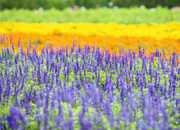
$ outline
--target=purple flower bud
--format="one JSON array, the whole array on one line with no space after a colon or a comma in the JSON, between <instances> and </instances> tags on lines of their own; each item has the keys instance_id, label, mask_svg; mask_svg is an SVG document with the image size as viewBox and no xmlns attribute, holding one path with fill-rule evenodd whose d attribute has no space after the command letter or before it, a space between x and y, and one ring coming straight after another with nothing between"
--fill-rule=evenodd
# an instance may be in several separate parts
<instances>
[{"instance_id":1,"label":"purple flower bud","mask_svg":"<svg viewBox=\"0 0 180 130\"><path fill-rule=\"evenodd\" d=\"M19 129L21 124L25 127L26 123L25 117L24 116L18 108L14 107L11 106L10 109L10 115L7 116L8 126L9 124L10 128L15 129Z\"/></svg>"}]
</instances>

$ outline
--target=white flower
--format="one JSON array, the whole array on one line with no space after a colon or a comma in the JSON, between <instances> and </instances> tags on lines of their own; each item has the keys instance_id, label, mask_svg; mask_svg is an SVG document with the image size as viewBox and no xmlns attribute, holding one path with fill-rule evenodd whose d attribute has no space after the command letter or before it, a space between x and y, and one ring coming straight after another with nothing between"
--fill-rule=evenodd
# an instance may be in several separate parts
<instances>
[{"instance_id":1,"label":"white flower","mask_svg":"<svg viewBox=\"0 0 180 130\"><path fill-rule=\"evenodd\" d=\"M145 9L145 7L146 6L142 5L141 4L140 9Z\"/></svg>"},{"instance_id":2,"label":"white flower","mask_svg":"<svg viewBox=\"0 0 180 130\"><path fill-rule=\"evenodd\" d=\"M155 8L151 8L150 10L151 12L155 12L157 10Z\"/></svg>"},{"instance_id":3,"label":"white flower","mask_svg":"<svg viewBox=\"0 0 180 130\"><path fill-rule=\"evenodd\" d=\"M38 8L40 9L35 10L35 13L43 13L43 11L44 11L42 7Z\"/></svg>"},{"instance_id":4,"label":"white flower","mask_svg":"<svg viewBox=\"0 0 180 130\"><path fill-rule=\"evenodd\" d=\"M113 10L114 8L115 10L119 8L117 6L113 6Z\"/></svg>"},{"instance_id":5,"label":"white flower","mask_svg":"<svg viewBox=\"0 0 180 130\"><path fill-rule=\"evenodd\" d=\"M109 6L113 6L113 2L109 2L108 4Z\"/></svg>"},{"instance_id":6,"label":"white flower","mask_svg":"<svg viewBox=\"0 0 180 130\"><path fill-rule=\"evenodd\" d=\"M41 6L38 10L39 12L43 12L43 8Z\"/></svg>"},{"instance_id":7,"label":"white flower","mask_svg":"<svg viewBox=\"0 0 180 130\"><path fill-rule=\"evenodd\" d=\"M83 5L80 9L83 11L87 10L86 9Z\"/></svg>"}]
</instances>

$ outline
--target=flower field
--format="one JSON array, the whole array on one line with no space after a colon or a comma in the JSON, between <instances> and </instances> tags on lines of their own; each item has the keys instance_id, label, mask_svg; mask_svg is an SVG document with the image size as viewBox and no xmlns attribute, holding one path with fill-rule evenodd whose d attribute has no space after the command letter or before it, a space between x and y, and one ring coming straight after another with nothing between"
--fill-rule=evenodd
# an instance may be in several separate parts
<instances>
[{"instance_id":1,"label":"flower field","mask_svg":"<svg viewBox=\"0 0 180 130\"><path fill-rule=\"evenodd\" d=\"M17 130L15 129L50 130L56 129L67 130L90 130L94 129L103 130L128 129L126 130L151 129L158 129L163 130L176 129L180 129L180 67L179 63L180 45L180 23L173 21L168 23L163 23L120 24L112 22L104 23L36 23L14 22L0 22L0 130L8 129Z\"/></svg>"},{"instance_id":2,"label":"flower field","mask_svg":"<svg viewBox=\"0 0 180 130\"><path fill-rule=\"evenodd\" d=\"M131 49L137 51L139 46L143 46L148 54L158 48L162 51L164 49L167 55L170 50L175 51L180 54L180 48L178 47L180 42L180 22L173 22L166 24L129 24L129 25L113 23L114 22L108 23L33 23L11 22L0 22L1 29L0 31L2 40L3 38L3 33L10 37L10 34L14 42L15 46L15 50L18 50L18 41L21 42L23 47L28 47L30 40L33 47L37 46L35 44L36 41L38 44L38 52L45 47L47 42L55 47L61 46L65 46L67 45L72 46L74 40L77 44L81 43L83 47L86 43L90 45L94 45L101 47L102 50L108 48L111 53L115 51L118 52L120 48L124 48L127 50ZM0 47L3 47L12 44L8 40L4 40L4 44ZM6 39L6 36L4 36L4 39Z\"/></svg>"}]
</instances>

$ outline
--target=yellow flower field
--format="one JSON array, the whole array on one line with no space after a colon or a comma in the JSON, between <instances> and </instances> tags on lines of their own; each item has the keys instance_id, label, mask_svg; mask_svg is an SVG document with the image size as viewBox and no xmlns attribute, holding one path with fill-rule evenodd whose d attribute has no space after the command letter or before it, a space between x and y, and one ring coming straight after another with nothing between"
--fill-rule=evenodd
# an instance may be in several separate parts
<instances>
[{"instance_id":1,"label":"yellow flower field","mask_svg":"<svg viewBox=\"0 0 180 130\"><path fill-rule=\"evenodd\" d=\"M177 39L180 38L180 23L176 22L172 22L167 24L144 24L144 23L136 25L137 24L131 24L127 25L123 24L111 23L36 23L8 22L1 22L0 25L0 33L12 33L17 32L28 33L49 34L53 34L54 32L72 34L78 34L86 36L90 35L109 36L120 37L125 36L146 37L152 37L158 39L169 38L173 38Z\"/></svg>"},{"instance_id":2,"label":"yellow flower field","mask_svg":"<svg viewBox=\"0 0 180 130\"><path fill-rule=\"evenodd\" d=\"M127 25L123 24L111 23L34 23L12 22L0 22L0 29L1 39L3 39L3 35L8 36L12 35L12 40L14 44L18 44L19 38L21 36L21 43L24 47L29 46L29 39L31 39L32 47L37 39L38 43L38 49L45 47L47 42L52 44L54 46L59 46L69 44L67 45L72 45L73 41L82 45L86 43L91 45L95 44L96 46L100 46L102 49L109 48L111 52L117 51L123 47L126 49L133 49L137 50L139 45L144 46L148 53L157 48L162 49L164 48L167 53L170 48L173 51L180 53L180 46L179 48L180 40L180 22L173 22L166 24L136 24L131 24ZM3 43L2 47L10 44L7 39Z\"/></svg>"}]
</instances>

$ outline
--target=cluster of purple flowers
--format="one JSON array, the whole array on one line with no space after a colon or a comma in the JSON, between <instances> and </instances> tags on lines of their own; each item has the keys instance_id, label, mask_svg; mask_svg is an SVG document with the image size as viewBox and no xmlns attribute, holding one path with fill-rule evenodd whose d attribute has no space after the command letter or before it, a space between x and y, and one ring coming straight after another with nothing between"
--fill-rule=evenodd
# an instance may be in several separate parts
<instances>
[{"instance_id":1,"label":"cluster of purple flowers","mask_svg":"<svg viewBox=\"0 0 180 130\"><path fill-rule=\"evenodd\" d=\"M17 52L13 52L10 48L5 48L1 50L0 55L0 129L61 129L65 130L82 129L82 130L101 129L159 129L163 130L170 129L180 129L180 67L178 54L173 53L166 57L158 49L147 56L144 49L139 48L139 52L122 50L118 56L116 53L110 54L108 50L102 50L98 47L90 47L87 45L83 48L74 45L68 49L68 46L57 49L49 48L42 49L41 54L36 53L36 48L28 49L27 53L22 49Z\"/></svg>"}]
</instances>

